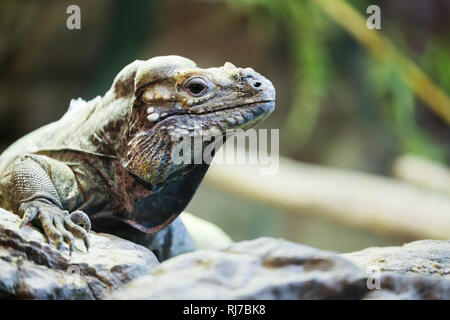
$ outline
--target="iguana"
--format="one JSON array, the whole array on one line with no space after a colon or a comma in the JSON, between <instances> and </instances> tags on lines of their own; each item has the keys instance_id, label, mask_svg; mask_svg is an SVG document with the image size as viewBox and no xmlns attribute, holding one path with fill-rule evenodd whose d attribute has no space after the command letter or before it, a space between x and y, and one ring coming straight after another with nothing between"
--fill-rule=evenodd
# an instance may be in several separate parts
<instances>
[{"instance_id":1,"label":"iguana","mask_svg":"<svg viewBox=\"0 0 450 320\"><path fill-rule=\"evenodd\" d=\"M223 136L227 129L241 128L246 129L263 120L275 109L275 90L271 82L250 68L238 68L227 62L223 67L202 69L189 59L178 56L153 57L147 61L137 60L127 66L116 76L111 87L103 97L98 97L87 102L81 99L73 100L69 109L62 118L28 134L11 145L0 157L0 206L13 211L22 217L21 226L33 222L41 225L47 237L59 248L65 240L72 253L74 236L83 239L88 250L89 246L88 233L92 225L93 230L120 235L141 234L154 234L170 224L188 204L209 167L208 163L178 164L172 160L176 143L170 136L174 133L185 134L192 138L198 135L210 135L212 131ZM134 240L137 236L126 236Z\"/></svg>"}]
</instances>

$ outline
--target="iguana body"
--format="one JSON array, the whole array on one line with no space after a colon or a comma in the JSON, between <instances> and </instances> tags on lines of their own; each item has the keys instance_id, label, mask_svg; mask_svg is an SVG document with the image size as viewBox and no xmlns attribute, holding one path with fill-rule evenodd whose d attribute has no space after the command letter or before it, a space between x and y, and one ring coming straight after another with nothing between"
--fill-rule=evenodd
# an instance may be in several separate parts
<instances>
[{"instance_id":1,"label":"iguana body","mask_svg":"<svg viewBox=\"0 0 450 320\"><path fill-rule=\"evenodd\" d=\"M211 130L222 134L228 129L249 127L262 120L271 113L274 107L275 90L269 81L249 68L241 69L227 63L221 68L200 69L190 60L176 56L166 56L131 63L118 74L110 90L102 97L98 97L88 102L76 101L62 118L35 131L18 140L0 156L0 205L22 216L22 222L40 221L46 234L59 247L65 239L72 250L73 235L83 238L87 247L90 220L95 230L126 236L131 231L142 235L154 234L172 222L187 205L195 192L208 168L208 164L177 164L172 161L175 143L171 138L173 133L183 133L193 137L199 134L210 134Z\"/></svg>"}]
</instances>

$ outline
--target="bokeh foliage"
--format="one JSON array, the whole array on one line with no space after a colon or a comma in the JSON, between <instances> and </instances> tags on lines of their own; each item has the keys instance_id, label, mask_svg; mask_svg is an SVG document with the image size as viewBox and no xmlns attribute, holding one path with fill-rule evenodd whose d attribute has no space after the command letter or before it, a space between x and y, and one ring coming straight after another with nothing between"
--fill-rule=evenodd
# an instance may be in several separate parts
<instances>
[{"instance_id":1,"label":"bokeh foliage","mask_svg":"<svg viewBox=\"0 0 450 320\"><path fill-rule=\"evenodd\" d=\"M347 75L342 73L335 58L330 52L340 51L336 47L336 41L343 41L345 46L345 31L337 27L330 17L325 14L317 4L324 1L306 0L302 1L282 0L277 1L265 0L226 0L234 9L246 12L250 18L260 19L263 13L266 20L275 19L288 35L288 41L294 73L294 94L291 108L284 128L287 132L285 142L291 150L302 146L310 137L312 133L320 125L319 118L327 94L333 85L340 82L340 78ZM417 119L418 109L427 107L420 103L410 86L405 83L404 78L409 76L402 73L395 59L380 60L360 48L361 44L357 43L354 63L363 69L361 81L370 86L370 96L364 96L365 100L372 101L372 108L380 108L382 120L395 137L399 146L398 152L412 153L445 163L450 159L449 142L444 134L444 138L430 135L419 124ZM418 62L435 81L444 93L450 92L449 84L450 80L449 34L448 30L443 30L442 34L430 37L425 45L424 54ZM406 54L414 57L414 53L406 44L405 26L400 22L388 18L383 20L383 29L395 35L395 40ZM362 11L374 1L348 1L353 5ZM450 105L441 105L440 107L448 112ZM360 100L359 104L364 104L368 101ZM353 110L356 116L361 111ZM298 125L300 118L303 125ZM354 28L360 27L355 23Z\"/></svg>"}]
</instances>

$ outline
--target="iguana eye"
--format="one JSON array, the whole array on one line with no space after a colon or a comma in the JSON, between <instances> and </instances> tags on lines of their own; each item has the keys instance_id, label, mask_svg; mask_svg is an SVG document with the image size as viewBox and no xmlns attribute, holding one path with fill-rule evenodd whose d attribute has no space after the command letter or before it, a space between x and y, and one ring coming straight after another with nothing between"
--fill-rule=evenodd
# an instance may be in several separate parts
<instances>
[{"instance_id":1,"label":"iguana eye","mask_svg":"<svg viewBox=\"0 0 450 320\"><path fill-rule=\"evenodd\" d=\"M184 88L186 92L190 95L195 97L199 97L205 95L208 91L209 93L210 86L211 86L207 80L199 77L189 79L184 85Z\"/></svg>"},{"instance_id":2,"label":"iguana eye","mask_svg":"<svg viewBox=\"0 0 450 320\"><path fill-rule=\"evenodd\" d=\"M205 88L202 84L196 83L191 83L188 88L191 93L195 95L197 95L201 93Z\"/></svg>"}]
</instances>

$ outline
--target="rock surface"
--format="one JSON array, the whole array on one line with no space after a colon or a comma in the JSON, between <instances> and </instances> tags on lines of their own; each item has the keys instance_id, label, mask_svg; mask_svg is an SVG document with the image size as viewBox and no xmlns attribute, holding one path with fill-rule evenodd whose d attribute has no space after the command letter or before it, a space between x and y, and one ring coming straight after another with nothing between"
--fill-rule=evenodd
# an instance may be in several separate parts
<instances>
[{"instance_id":1,"label":"rock surface","mask_svg":"<svg viewBox=\"0 0 450 320\"><path fill-rule=\"evenodd\" d=\"M339 254L279 239L263 238L235 243L223 250L201 250L177 256L159 264L154 254L147 248L111 235L90 232L91 247L90 252L86 252L81 241L77 240L75 253L69 257L67 245L59 251L46 242L41 232L29 226L19 229L19 217L0 208L0 298L57 299L291 299L450 299L450 241L436 241L428 240L412 242L401 247L369 248L358 252ZM169 244L160 244L164 246L173 244L172 239Z\"/></svg>"},{"instance_id":2,"label":"rock surface","mask_svg":"<svg viewBox=\"0 0 450 320\"><path fill-rule=\"evenodd\" d=\"M368 254L368 259L363 258L365 254L355 253L362 268L351 262L348 256L320 250L278 239L268 238L260 238L255 240L236 243L224 251L198 251L173 258L163 263L150 274L133 281L112 294L111 298L116 299L450 299L450 279L437 273L428 272L420 273L403 273L408 268L406 264L401 267L389 269L387 272L366 270L377 256ZM421 241L396 249L399 256L403 256L405 262L411 248L418 247L423 249L420 254L409 256L410 265L440 262L441 270L447 270L448 265L450 241L426 241ZM383 253L383 248L375 248L371 251ZM429 256L424 247L428 247ZM395 258L392 254L392 266ZM395 250L388 247L388 251Z\"/></svg>"},{"instance_id":3,"label":"rock surface","mask_svg":"<svg viewBox=\"0 0 450 320\"><path fill-rule=\"evenodd\" d=\"M400 247L380 247L368 248L361 251L341 255L363 268L376 268L383 272L398 272L412 274L425 274L442 276L450 280L450 241L428 240L423 240L406 244Z\"/></svg>"},{"instance_id":4,"label":"rock surface","mask_svg":"<svg viewBox=\"0 0 450 320\"><path fill-rule=\"evenodd\" d=\"M380 282L381 290L373 290L365 298L370 299L450 299L450 241L428 240L422 240L409 243L399 247L377 247L369 248L356 252L341 255L354 263L373 275L380 274Z\"/></svg>"},{"instance_id":5,"label":"rock surface","mask_svg":"<svg viewBox=\"0 0 450 320\"><path fill-rule=\"evenodd\" d=\"M143 247L111 235L90 232L91 250L87 253L81 240L76 241L75 250L70 257L67 245L60 250L56 250L53 245L47 243L42 233L29 226L19 229L19 217L0 208L0 298L51 299L100 299L115 289L142 275L147 274L159 264L152 252Z\"/></svg>"}]
</instances>

